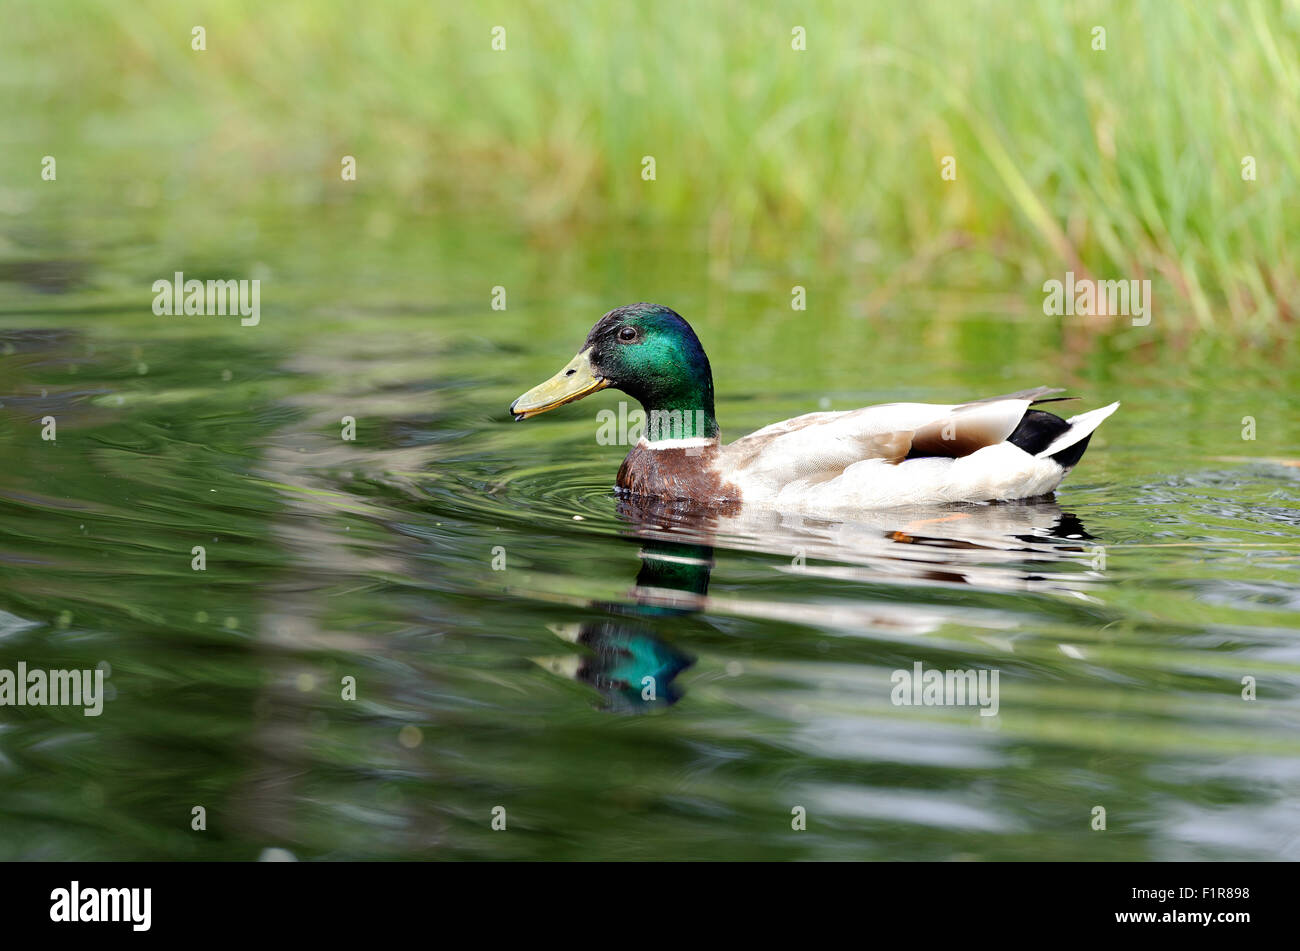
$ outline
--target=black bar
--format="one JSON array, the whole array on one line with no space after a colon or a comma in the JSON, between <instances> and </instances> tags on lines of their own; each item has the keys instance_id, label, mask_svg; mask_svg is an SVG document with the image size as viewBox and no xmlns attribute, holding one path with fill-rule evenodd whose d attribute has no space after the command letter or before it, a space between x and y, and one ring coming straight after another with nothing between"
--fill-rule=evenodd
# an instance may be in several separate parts
<instances>
[{"instance_id":1,"label":"black bar","mask_svg":"<svg viewBox=\"0 0 1300 951\"><path fill-rule=\"evenodd\" d=\"M536 941L576 926L590 934L658 941L701 914L734 934L764 930L776 919L800 928L842 922L859 936L919 927L934 938L950 935L1018 936L1073 935L1211 936L1219 941L1295 927L1292 864L1085 864L1079 863L697 864L361 863L284 863L34 863L0 865L0 913L6 936L161 938L263 937L326 938L412 930L440 941L463 928L482 928L495 938L516 929ZM60 888L70 894L75 880L84 905L89 889L149 889L149 930L136 931L132 922L51 921ZM141 907L123 905L122 918L143 917ZM1119 920L1118 916L1148 913L1153 921ZM1245 916L1246 920L1220 920L1222 915ZM1208 924L1189 917L1214 915Z\"/></svg>"}]
</instances>

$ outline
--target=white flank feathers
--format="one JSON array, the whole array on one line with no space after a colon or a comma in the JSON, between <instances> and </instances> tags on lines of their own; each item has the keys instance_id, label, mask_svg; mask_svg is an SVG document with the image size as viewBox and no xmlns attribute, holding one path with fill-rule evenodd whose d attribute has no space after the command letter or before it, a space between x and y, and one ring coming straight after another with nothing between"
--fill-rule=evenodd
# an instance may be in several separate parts
<instances>
[{"instance_id":1,"label":"white flank feathers","mask_svg":"<svg viewBox=\"0 0 1300 951\"><path fill-rule=\"evenodd\" d=\"M724 481L739 488L744 506L822 514L909 505L1024 499L1046 495L1056 490L1068 471L1051 456L1087 437L1120 405L1116 403L1068 419L1071 428L1040 452L1033 454L1005 441L1029 407L1030 399L1011 397L974 404L950 405L895 403L836 413L815 413L770 425L723 448L714 466ZM951 440L955 457L923 454ZM919 458L902 459L910 443L924 452Z\"/></svg>"}]
</instances>

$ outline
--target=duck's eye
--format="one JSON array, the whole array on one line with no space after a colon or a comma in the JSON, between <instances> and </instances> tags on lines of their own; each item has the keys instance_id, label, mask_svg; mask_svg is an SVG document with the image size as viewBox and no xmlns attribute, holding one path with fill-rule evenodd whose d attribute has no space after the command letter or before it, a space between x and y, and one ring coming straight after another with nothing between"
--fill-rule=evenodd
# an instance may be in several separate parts
<instances>
[{"instance_id":1,"label":"duck's eye","mask_svg":"<svg viewBox=\"0 0 1300 951\"><path fill-rule=\"evenodd\" d=\"M637 335L637 331L634 327L628 326L623 326L618 333L618 338L622 341L626 342L634 340Z\"/></svg>"}]
</instances>

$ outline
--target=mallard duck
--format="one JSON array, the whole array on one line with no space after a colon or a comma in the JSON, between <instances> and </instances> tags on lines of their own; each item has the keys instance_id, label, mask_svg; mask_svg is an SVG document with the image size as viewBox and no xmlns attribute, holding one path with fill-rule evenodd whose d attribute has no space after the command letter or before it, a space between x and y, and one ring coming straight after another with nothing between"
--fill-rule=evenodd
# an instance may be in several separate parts
<instances>
[{"instance_id":1,"label":"mallard duck","mask_svg":"<svg viewBox=\"0 0 1300 951\"><path fill-rule=\"evenodd\" d=\"M518 397L510 407L516 420L524 420L612 386L639 401L646 414L645 434L631 449L618 472L615 488L622 494L733 508L750 506L816 514L907 505L1025 499L1051 494L1081 458L1095 429L1120 406L1118 402L1066 419L1031 406L1059 400L1060 389L1040 387L960 404L891 403L838 412L816 412L775 423L724 446L715 416L712 372L703 348L688 322L668 307L639 302L611 310L593 326L577 355L555 376Z\"/></svg>"}]
</instances>

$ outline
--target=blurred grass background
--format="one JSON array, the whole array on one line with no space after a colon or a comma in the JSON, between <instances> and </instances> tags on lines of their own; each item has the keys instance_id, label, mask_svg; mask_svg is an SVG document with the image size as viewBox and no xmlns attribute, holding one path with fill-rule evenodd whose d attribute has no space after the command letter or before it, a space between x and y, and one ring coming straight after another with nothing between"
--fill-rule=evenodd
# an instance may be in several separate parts
<instances>
[{"instance_id":1,"label":"blurred grass background","mask_svg":"<svg viewBox=\"0 0 1300 951\"><path fill-rule=\"evenodd\" d=\"M20 221L37 201L41 155L57 156L61 195L39 192L44 215L60 200L62 226L40 236L10 228L0 247L0 260L38 252L40 241L123 240L113 203L148 210L158 232L200 240L222 213L282 217L300 208L362 199L404 218L429 216L453 233L506 228L540 247L658 235L707 256L710 275L724 280L761 262L793 276L829 268L853 274L874 307L905 287L989 295L1032 313L1042 307L1042 283L1069 270L1101 279L1153 279L1159 328L1291 336L1300 302L1296 249L1300 241L1300 1L1229 3L822 3L662 2L651 4L301 0L254 2L10 0L0 38L0 212ZM348 192L338 187L341 155L357 156L358 180ZM1257 181L1243 181L1240 163L1247 154L1257 162ZM656 157L657 181L641 180L644 155ZM206 51L191 50L193 26L206 28ZM505 26L507 50L492 51L491 30ZM956 158L957 181L941 180L945 155ZM807 51L790 48L795 25L806 29ZM1106 50L1092 49L1096 26L1106 30Z\"/></svg>"}]
</instances>

